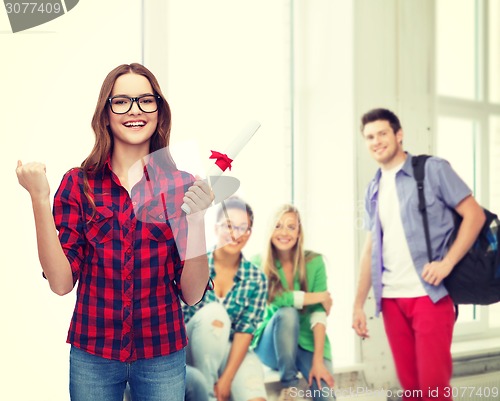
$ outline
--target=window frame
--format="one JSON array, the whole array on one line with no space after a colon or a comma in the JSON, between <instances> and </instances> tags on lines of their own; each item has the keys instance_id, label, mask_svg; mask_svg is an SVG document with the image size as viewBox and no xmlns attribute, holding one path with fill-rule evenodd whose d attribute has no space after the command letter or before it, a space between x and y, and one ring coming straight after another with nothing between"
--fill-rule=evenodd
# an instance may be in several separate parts
<instances>
[{"instance_id":1,"label":"window frame","mask_svg":"<svg viewBox=\"0 0 500 401\"><path fill-rule=\"evenodd\" d=\"M490 121L491 117L496 117L500 119L500 104L489 101L489 81L490 77L489 70L489 17L488 12L490 0L475 0L476 8L475 22L476 64L476 81L475 100L441 95L437 92L437 84L435 98L435 117L436 121L441 117L445 117L472 121L476 123L475 135L476 137L474 177L479 180L473 189L475 196L479 203L486 208L490 208L490 162L489 151L491 130ZM455 327L454 339L478 338L486 338L500 335L500 327L491 327L489 320L490 310L489 306L473 305L472 314L479 312L477 319L473 317L474 321L460 321L460 315ZM436 145L439 134L438 129L433 139L433 149L436 150ZM437 34L440 22L437 19L437 13L435 7L435 25ZM435 67L437 72L437 57L435 57ZM439 75L435 73L436 80ZM437 43L437 35L434 39ZM437 45L435 47L437 53Z\"/></svg>"}]
</instances>

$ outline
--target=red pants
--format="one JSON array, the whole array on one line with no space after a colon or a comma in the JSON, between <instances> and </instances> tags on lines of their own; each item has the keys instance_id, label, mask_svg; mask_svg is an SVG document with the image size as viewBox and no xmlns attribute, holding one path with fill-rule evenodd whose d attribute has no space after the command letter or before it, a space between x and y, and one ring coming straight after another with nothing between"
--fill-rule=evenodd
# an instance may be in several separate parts
<instances>
[{"instance_id":1,"label":"red pants","mask_svg":"<svg viewBox=\"0 0 500 401\"><path fill-rule=\"evenodd\" d=\"M392 352L399 381L404 390L403 401L421 401L425 400L442 401L452 400L450 383L452 372L451 346L455 316L453 303L449 295L434 304L428 296L414 298L383 298L382 303L382 311L385 329Z\"/></svg>"}]
</instances>

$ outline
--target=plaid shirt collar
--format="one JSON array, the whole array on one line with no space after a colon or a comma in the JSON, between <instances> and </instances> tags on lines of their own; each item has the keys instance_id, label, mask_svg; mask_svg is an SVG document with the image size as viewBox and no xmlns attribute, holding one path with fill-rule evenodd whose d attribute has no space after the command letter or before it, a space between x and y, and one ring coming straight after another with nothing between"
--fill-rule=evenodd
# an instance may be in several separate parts
<instances>
[{"instance_id":1,"label":"plaid shirt collar","mask_svg":"<svg viewBox=\"0 0 500 401\"><path fill-rule=\"evenodd\" d=\"M147 179L154 180L157 176L161 176L161 174L164 170L160 165L155 157L151 157L149 155L141 159L142 165L143 165L143 169ZM103 168L114 174L111 164L111 154L108 154L105 160Z\"/></svg>"},{"instance_id":2,"label":"plaid shirt collar","mask_svg":"<svg viewBox=\"0 0 500 401\"><path fill-rule=\"evenodd\" d=\"M250 262L245 258L243 254L241 253L239 266L236 273L234 277L235 282L239 281L243 281L249 278L250 275L249 270L245 268ZM215 265L215 258L214 256L216 247L213 247L208 253L207 255L210 272L210 277L213 278L216 276Z\"/></svg>"}]
</instances>

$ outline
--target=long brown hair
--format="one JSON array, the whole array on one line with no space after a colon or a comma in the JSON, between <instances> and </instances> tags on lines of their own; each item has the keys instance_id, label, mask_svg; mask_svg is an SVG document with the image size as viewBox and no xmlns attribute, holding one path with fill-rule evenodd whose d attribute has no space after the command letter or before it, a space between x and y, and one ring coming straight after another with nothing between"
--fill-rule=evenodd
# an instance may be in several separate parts
<instances>
[{"instance_id":1,"label":"long brown hair","mask_svg":"<svg viewBox=\"0 0 500 401\"><path fill-rule=\"evenodd\" d=\"M120 65L108 73L102 85L94 114L92 120L91 125L95 135L95 144L89 156L82 162L81 166L84 176L84 193L95 210L95 205L88 182L88 174L94 174L102 170L108 156L113 150L113 136L109 126L109 106L108 99L111 94L116 79L122 75L130 73L141 75L147 78L153 89L153 94L161 96L158 107L158 121L156 129L150 140L150 153L154 152L161 149L165 149L163 160L166 166L175 168L175 164L168 149L171 126L171 113L169 105L162 93L158 82L154 75L147 68L140 64L136 63Z\"/></svg>"},{"instance_id":2,"label":"long brown hair","mask_svg":"<svg viewBox=\"0 0 500 401\"><path fill-rule=\"evenodd\" d=\"M306 260L304 248L304 232L298 209L294 206L289 204L285 204L278 209L274 217L267 246L263 256L263 269L268 279L268 302L271 303L277 295L284 291L276 265L278 258L276 249L272 243L271 238L278 222L285 213L294 213L297 217L299 228L299 234L296 245L292 248L293 255L292 259L293 263L293 277L296 277L297 271L299 276L300 289L307 292L306 265Z\"/></svg>"}]
</instances>

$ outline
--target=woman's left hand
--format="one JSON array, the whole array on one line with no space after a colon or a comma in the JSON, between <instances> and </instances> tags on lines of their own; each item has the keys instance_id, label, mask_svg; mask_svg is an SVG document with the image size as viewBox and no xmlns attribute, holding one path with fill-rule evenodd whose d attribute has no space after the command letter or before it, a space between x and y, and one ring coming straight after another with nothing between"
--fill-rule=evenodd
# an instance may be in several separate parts
<instances>
[{"instance_id":1,"label":"woman's left hand","mask_svg":"<svg viewBox=\"0 0 500 401\"><path fill-rule=\"evenodd\" d=\"M184 195L183 201L189 206L190 210L190 215L200 212L204 214L214 199L214 195L207 182L203 180L198 176L196 176L196 180L193 185L189 187L187 191Z\"/></svg>"},{"instance_id":2,"label":"woman's left hand","mask_svg":"<svg viewBox=\"0 0 500 401\"><path fill-rule=\"evenodd\" d=\"M214 394L217 400L218 401L227 401L230 399L231 393L231 387L232 381L228 379L223 375L221 375L218 380L216 384L214 386Z\"/></svg>"},{"instance_id":3,"label":"woman's left hand","mask_svg":"<svg viewBox=\"0 0 500 401\"><path fill-rule=\"evenodd\" d=\"M316 382L319 390L323 389L322 388L321 381L324 381L328 387L333 388L334 384L334 377L326 367L323 362L314 363L314 361L309 374L308 383L311 387L314 379Z\"/></svg>"}]
</instances>

